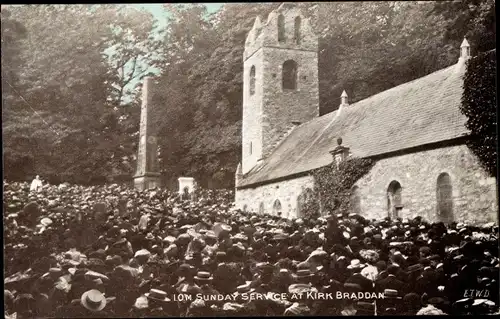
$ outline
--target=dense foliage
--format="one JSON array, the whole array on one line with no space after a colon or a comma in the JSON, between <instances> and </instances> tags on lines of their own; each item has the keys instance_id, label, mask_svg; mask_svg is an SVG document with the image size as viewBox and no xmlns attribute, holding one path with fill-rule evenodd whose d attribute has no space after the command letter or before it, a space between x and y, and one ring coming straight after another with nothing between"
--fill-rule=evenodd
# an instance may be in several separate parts
<instances>
[{"instance_id":1,"label":"dense foliage","mask_svg":"<svg viewBox=\"0 0 500 319\"><path fill-rule=\"evenodd\" d=\"M351 203L350 203L352 188L357 181L371 170L376 161L369 159L351 158L342 162L338 165L334 162L327 166L314 170L313 173L315 184L313 191L315 196L313 203L308 205L321 207L322 212L327 214L336 213L348 214L351 210Z\"/></svg>"},{"instance_id":2,"label":"dense foliage","mask_svg":"<svg viewBox=\"0 0 500 319\"><path fill-rule=\"evenodd\" d=\"M465 88L463 93L461 111L468 119L465 126L471 131L472 139L468 141L468 145L473 152L477 155L483 165L493 177L497 175L497 122L496 77L496 50L492 50L481 54L469 60L467 69L464 80L464 84Z\"/></svg>"},{"instance_id":3,"label":"dense foliage","mask_svg":"<svg viewBox=\"0 0 500 319\"><path fill-rule=\"evenodd\" d=\"M139 117L140 91L136 84L154 67L158 74L158 89L155 97L162 170L167 185L173 185L179 175L193 176L205 187L233 187L235 168L241 157L242 78L243 65L242 60L245 38L258 14L266 22L268 14L280 3L226 3L216 14L210 14L204 4L165 4L168 22L165 28L158 28L152 15L144 11L117 5L72 5L2 6L2 96L5 172L7 178L15 180L31 179L35 173L55 182L60 179L81 183L119 181L119 177L130 178L134 172ZM494 0L469 0L448 2L307 2L298 4L310 19L319 39L319 64L320 110L322 115L337 108L343 88L354 102L457 62L461 40L466 36L471 44L473 54L495 48L495 23Z\"/></svg>"}]
</instances>

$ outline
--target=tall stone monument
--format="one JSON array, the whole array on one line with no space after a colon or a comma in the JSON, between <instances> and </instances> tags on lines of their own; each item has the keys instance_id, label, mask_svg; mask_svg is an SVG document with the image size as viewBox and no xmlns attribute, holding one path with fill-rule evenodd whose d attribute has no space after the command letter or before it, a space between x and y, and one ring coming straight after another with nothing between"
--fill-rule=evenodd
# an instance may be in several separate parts
<instances>
[{"instance_id":1,"label":"tall stone monument","mask_svg":"<svg viewBox=\"0 0 500 319\"><path fill-rule=\"evenodd\" d=\"M153 128L152 117L153 103L152 105L153 79L150 77L145 77L142 89L142 100L140 124L140 128L137 163L137 169L134 178L134 185L136 189L143 190L160 186L160 176L158 160L158 150L156 133Z\"/></svg>"}]
</instances>

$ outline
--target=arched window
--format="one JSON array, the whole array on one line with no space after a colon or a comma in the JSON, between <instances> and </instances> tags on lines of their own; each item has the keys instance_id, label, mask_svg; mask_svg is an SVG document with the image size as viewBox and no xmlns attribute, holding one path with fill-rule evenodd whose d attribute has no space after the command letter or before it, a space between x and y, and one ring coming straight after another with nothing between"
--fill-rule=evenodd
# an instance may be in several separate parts
<instances>
[{"instance_id":1,"label":"arched window","mask_svg":"<svg viewBox=\"0 0 500 319\"><path fill-rule=\"evenodd\" d=\"M297 87L297 63L293 60L288 60L283 63L282 70L282 88L284 89L291 90L295 90Z\"/></svg>"},{"instance_id":2,"label":"arched window","mask_svg":"<svg viewBox=\"0 0 500 319\"><path fill-rule=\"evenodd\" d=\"M359 187L357 186L353 186L351 189L350 200L350 204L351 212L356 214L360 214L361 212L361 201L359 191Z\"/></svg>"},{"instance_id":3,"label":"arched window","mask_svg":"<svg viewBox=\"0 0 500 319\"><path fill-rule=\"evenodd\" d=\"M447 223L452 222L453 216L453 208L452 187L450 175L446 173L442 173L438 176L436 194L437 198L437 211L440 221Z\"/></svg>"},{"instance_id":4,"label":"arched window","mask_svg":"<svg viewBox=\"0 0 500 319\"><path fill-rule=\"evenodd\" d=\"M281 203L278 199L274 202L273 207L273 215L278 215L278 213L281 213L282 208Z\"/></svg>"},{"instance_id":5,"label":"arched window","mask_svg":"<svg viewBox=\"0 0 500 319\"><path fill-rule=\"evenodd\" d=\"M249 89L250 95L253 95L255 92L255 79L256 73L255 66L252 66L250 70L250 91Z\"/></svg>"},{"instance_id":6,"label":"arched window","mask_svg":"<svg viewBox=\"0 0 500 319\"><path fill-rule=\"evenodd\" d=\"M397 181L392 181L389 185L387 191L388 214L388 216L394 219L398 217L399 213L403 207L402 202L402 188L399 182Z\"/></svg>"},{"instance_id":7,"label":"arched window","mask_svg":"<svg viewBox=\"0 0 500 319\"><path fill-rule=\"evenodd\" d=\"M301 31L300 33L301 25L301 20L300 16L297 16L294 21L294 39L296 44L300 44L301 38Z\"/></svg>"},{"instance_id":8,"label":"arched window","mask_svg":"<svg viewBox=\"0 0 500 319\"><path fill-rule=\"evenodd\" d=\"M243 212L247 212L248 207L246 203L243 207Z\"/></svg>"},{"instance_id":9,"label":"arched window","mask_svg":"<svg viewBox=\"0 0 500 319\"><path fill-rule=\"evenodd\" d=\"M281 14L280 14L277 21L278 23L278 41L281 42L285 42L285 25L284 16Z\"/></svg>"},{"instance_id":10,"label":"arched window","mask_svg":"<svg viewBox=\"0 0 500 319\"><path fill-rule=\"evenodd\" d=\"M252 142L250 142L249 149L249 153L251 156L252 152Z\"/></svg>"},{"instance_id":11,"label":"arched window","mask_svg":"<svg viewBox=\"0 0 500 319\"><path fill-rule=\"evenodd\" d=\"M260 215L264 214L264 203L261 202L259 206L259 214L262 214Z\"/></svg>"}]
</instances>

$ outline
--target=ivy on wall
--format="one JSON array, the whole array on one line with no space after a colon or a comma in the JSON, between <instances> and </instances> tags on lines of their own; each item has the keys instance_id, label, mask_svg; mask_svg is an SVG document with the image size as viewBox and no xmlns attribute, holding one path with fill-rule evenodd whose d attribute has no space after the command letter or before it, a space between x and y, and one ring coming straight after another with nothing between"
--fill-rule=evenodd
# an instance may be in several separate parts
<instances>
[{"instance_id":1,"label":"ivy on wall","mask_svg":"<svg viewBox=\"0 0 500 319\"><path fill-rule=\"evenodd\" d=\"M313 191L315 195L311 200L306 203L306 214L312 217L318 217L321 211L326 214L337 213L348 214L350 210L350 204L351 190L355 183L362 177L369 172L376 162L370 159L356 158L351 158L342 162L338 166L334 161L329 165L317 169L312 172L315 182Z\"/></svg>"},{"instance_id":2,"label":"ivy on wall","mask_svg":"<svg viewBox=\"0 0 500 319\"><path fill-rule=\"evenodd\" d=\"M467 117L466 127L471 131L472 138L466 143L472 151L479 158L482 165L492 176L496 176L497 172L497 116L496 93L496 50L490 50L470 59L467 63L467 68L464 78L464 91L462 97L462 104L460 108L461 112Z\"/></svg>"}]
</instances>

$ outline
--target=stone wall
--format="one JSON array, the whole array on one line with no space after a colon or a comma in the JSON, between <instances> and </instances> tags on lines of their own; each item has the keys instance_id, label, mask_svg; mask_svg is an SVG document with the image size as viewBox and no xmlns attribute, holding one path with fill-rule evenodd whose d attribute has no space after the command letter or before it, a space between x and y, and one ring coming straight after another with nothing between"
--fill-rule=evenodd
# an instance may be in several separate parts
<instances>
[{"instance_id":1,"label":"stone wall","mask_svg":"<svg viewBox=\"0 0 500 319\"><path fill-rule=\"evenodd\" d=\"M318 50L318 40L311 28L308 20L301 16L300 10L292 5L285 5L270 14L267 21L259 28L260 23L256 22L249 34L245 44L243 82L242 152L242 173L245 174L253 168L259 160L269 155L279 142L293 126L292 122L297 121L302 123L319 116ZM283 63L288 60L294 60L297 65L296 90L282 89L282 69ZM285 19L285 42L278 42L278 32L277 17L281 12ZM295 41L294 37L295 19L298 15L302 17L302 21L300 29L300 41ZM250 70L255 66L255 93L250 95ZM255 38L257 30L259 35Z\"/></svg>"},{"instance_id":2,"label":"stone wall","mask_svg":"<svg viewBox=\"0 0 500 319\"><path fill-rule=\"evenodd\" d=\"M318 57L317 52L313 51L280 49L264 47L264 52L263 67L264 73L262 133L263 143L263 156L266 157L270 154L279 140L290 128L293 121L306 122L319 116L319 93L318 70ZM297 64L297 86L296 90L287 90L282 88L282 70L283 63L288 60L294 60Z\"/></svg>"},{"instance_id":3,"label":"stone wall","mask_svg":"<svg viewBox=\"0 0 500 319\"><path fill-rule=\"evenodd\" d=\"M242 128L242 173L245 174L253 167L262 156L262 117L263 107L262 103L263 97L263 50L259 50L244 62L243 101ZM255 68L255 93L250 96L250 72L253 65Z\"/></svg>"},{"instance_id":4,"label":"stone wall","mask_svg":"<svg viewBox=\"0 0 500 319\"><path fill-rule=\"evenodd\" d=\"M496 179L489 176L481 167L477 159L465 145L459 145L403 155L380 160L375 165L370 172L357 182L361 214L368 218L381 219L388 216L387 193L389 184L393 181L398 181L402 188L402 201L403 209L398 215L403 218L413 218L417 216L421 216L430 222L439 221L437 210L437 178L442 173L447 173L451 177L453 209L453 219L458 222L477 224L492 222L498 224L497 205L497 192ZM253 188L237 190L235 198L237 208L249 211L259 212L259 206L263 202L265 211L272 213L274 203L277 199L281 202L283 217L297 217L297 197L307 188L312 188L314 183L313 176L306 176Z\"/></svg>"},{"instance_id":5,"label":"stone wall","mask_svg":"<svg viewBox=\"0 0 500 319\"><path fill-rule=\"evenodd\" d=\"M276 200L280 201L282 209L282 216L287 217L297 217L298 215L297 211L298 197L306 188L313 188L313 176L305 176L276 183L267 184L256 188L252 188L237 190L235 196L236 208L248 211L259 212L259 208L262 202L264 206L264 211L267 213L273 213L273 207Z\"/></svg>"},{"instance_id":6,"label":"stone wall","mask_svg":"<svg viewBox=\"0 0 500 319\"><path fill-rule=\"evenodd\" d=\"M464 144L388 158L378 161L371 171L356 183L358 187L361 200L361 210L364 216L371 218L383 218L388 215L387 194L388 187L392 180L398 181L402 188L402 200L403 208L399 216L403 218L413 218L417 216L421 216L430 222L439 221L437 210L437 178L442 173L448 173L451 178L453 207L453 217L455 221L477 224L493 221L498 224L496 179L488 176L486 172L481 168L478 160Z\"/></svg>"}]
</instances>

